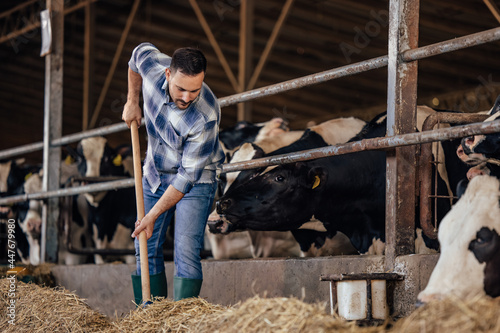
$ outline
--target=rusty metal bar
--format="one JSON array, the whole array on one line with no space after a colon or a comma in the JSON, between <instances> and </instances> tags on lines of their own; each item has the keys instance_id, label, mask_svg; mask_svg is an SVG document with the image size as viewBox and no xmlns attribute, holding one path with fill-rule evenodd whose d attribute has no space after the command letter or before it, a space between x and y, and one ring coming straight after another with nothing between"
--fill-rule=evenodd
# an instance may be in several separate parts
<instances>
[{"instance_id":1,"label":"rusty metal bar","mask_svg":"<svg viewBox=\"0 0 500 333\"><path fill-rule=\"evenodd\" d=\"M272 95L335 79L387 66L388 62L388 55L337 68L299 78L233 95L218 99L221 107L232 105L237 103ZM401 54L402 61L408 62L426 58L432 56L486 43L500 40L500 28L495 28L489 30L422 47L406 51Z\"/></svg>"},{"instance_id":2,"label":"rusty metal bar","mask_svg":"<svg viewBox=\"0 0 500 333\"><path fill-rule=\"evenodd\" d=\"M322 274L320 277L320 281L343 281L364 280L403 280L405 276L397 273L354 273L352 274Z\"/></svg>"},{"instance_id":3,"label":"rusty metal bar","mask_svg":"<svg viewBox=\"0 0 500 333\"><path fill-rule=\"evenodd\" d=\"M44 192L40 192L29 194L25 194L6 197L0 199L0 205L6 205L29 200L38 200L50 198L67 196L76 195L83 193L95 192L109 190L115 190L123 188L134 187L134 178L129 178L129 179L100 183L88 185L72 188L61 189Z\"/></svg>"},{"instance_id":4,"label":"rusty metal bar","mask_svg":"<svg viewBox=\"0 0 500 333\"><path fill-rule=\"evenodd\" d=\"M408 62L418 60L437 55L454 51L461 49L479 45L490 42L496 41L500 39L500 27L472 34L441 42L418 48L406 51L401 56L403 61Z\"/></svg>"},{"instance_id":5,"label":"rusty metal bar","mask_svg":"<svg viewBox=\"0 0 500 333\"><path fill-rule=\"evenodd\" d=\"M421 151L419 167L420 191L420 224L422 229L426 236L433 239L437 239L437 230L432 224L432 213L430 209L431 205L431 195L432 191L431 187L432 177L432 166L431 162L432 158L432 143L426 143L421 145ZM442 112L430 115L426 118L422 126L422 131L432 130L437 123L446 123L459 124L484 121L489 116L482 114L466 114Z\"/></svg>"},{"instance_id":6,"label":"rusty metal bar","mask_svg":"<svg viewBox=\"0 0 500 333\"><path fill-rule=\"evenodd\" d=\"M364 72L369 70L381 68L387 66L388 62L388 55L337 68L291 80L276 84L225 97L219 99L219 103L221 107L227 106L288 91L331 80ZM440 53L450 52L456 50L489 42L495 41L500 39L500 28L496 28L490 30L419 48L407 51L402 54L403 61L411 61L426 58ZM72 143L84 138L100 135L104 135L118 132L128 130L127 126L123 123L115 124L63 137L59 140L53 142L54 145L62 145ZM32 152L42 150L43 144L39 142L0 151L0 160ZM474 38L480 38L476 42Z\"/></svg>"},{"instance_id":7,"label":"rusty metal bar","mask_svg":"<svg viewBox=\"0 0 500 333\"><path fill-rule=\"evenodd\" d=\"M223 107L255 99L273 95L284 92L324 82L335 79L360 73L374 69L381 68L387 66L388 60L387 55L375 58L348 65L333 69L310 75L259 88L248 91L242 93L236 94L219 99L220 106Z\"/></svg>"},{"instance_id":8,"label":"rusty metal bar","mask_svg":"<svg viewBox=\"0 0 500 333\"><path fill-rule=\"evenodd\" d=\"M431 142L436 141L441 141L481 134L490 134L500 132L500 119L495 121L459 126L431 131L405 134L379 138L369 139L332 146L330 146L268 157L247 161L225 164L219 168L219 173L224 173L251 169L310 160L368 150L384 150L397 147Z\"/></svg>"},{"instance_id":9,"label":"rusty metal bar","mask_svg":"<svg viewBox=\"0 0 500 333\"><path fill-rule=\"evenodd\" d=\"M387 135L391 136L399 134L412 133L416 127L416 114L417 92L418 61L406 62L400 60L400 56L404 51L418 47L419 0L390 0L389 5L388 72L387 95ZM389 151L386 156L386 169L385 240L386 244L385 251L385 270L393 270L396 256L414 253L415 198L416 174L416 146L405 146Z\"/></svg>"},{"instance_id":10,"label":"rusty metal bar","mask_svg":"<svg viewBox=\"0 0 500 333\"><path fill-rule=\"evenodd\" d=\"M44 101L43 144L43 167L44 171L42 179L42 190L46 192L59 189L61 149L59 146L53 146L51 143L62 136L63 99L64 43L64 2L55 0L47 0L47 8L51 14L50 24L52 33L51 50L45 57L45 78ZM58 201L54 198L50 198L43 202L41 218L42 219L41 232L41 243L40 241L41 254L40 259L41 263L57 261L58 234L57 225L57 219L59 215L59 208Z\"/></svg>"},{"instance_id":11,"label":"rusty metal bar","mask_svg":"<svg viewBox=\"0 0 500 333\"><path fill-rule=\"evenodd\" d=\"M119 123L115 124L98 128L77 133L68 135L52 141L52 146L61 146L72 143L77 142L83 139L92 137L97 136L102 136L118 132L125 130L129 130L127 126L123 121ZM23 154L25 154L41 150L43 149L43 142L38 142L0 151L0 160ZM144 119L142 119L141 125L144 125Z\"/></svg>"}]
</instances>

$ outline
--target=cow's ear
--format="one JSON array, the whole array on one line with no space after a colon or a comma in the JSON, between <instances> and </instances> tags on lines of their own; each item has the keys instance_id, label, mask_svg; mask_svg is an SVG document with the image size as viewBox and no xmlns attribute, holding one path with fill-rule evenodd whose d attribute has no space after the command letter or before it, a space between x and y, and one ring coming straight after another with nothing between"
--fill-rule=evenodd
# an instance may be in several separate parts
<instances>
[{"instance_id":1,"label":"cow's ear","mask_svg":"<svg viewBox=\"0 0 500 333\"><path fill-rule=\"evenodd\" d=\"M125 158L132 155L132 146L128 144L123 144L125 145L121 145L116 148L115 151L117 154L122 156L122 158Z\"/></svg>"},{"instance_id":2,"label":"cow's ear","mask_svg":"<svg viewBox=\"0 0 500 333\"><path fill-rule=\"evenodd\" d=\"M83 154L79 152L81 151L81 145L79 145L79 146L76 150L74 149L69 145L65 145L64 147L63 145L63 151L68 155L66 156L70 156L73 161L79 161L83 156Z\"/></svg>"},{"instance_id":3,"label":"cow's ear","mask_svg":"<svg viewBox=\"0 0 500 333\"><path fill-rule=\"evenodd\" d=\"M496 100L492 109L490 110L489 115L493 115L498 113L499 111L500 113L500 95L499 95Z\"/></svg>"},{"instance_id":4,"label":"cow's ear","mask_svg":"<svg viewBox=\"0 0 500 333\"><path fill-rule=\"evenodd\" d=\"M315 167L310 170L308 174L308 177L310 188L314 190L320 189L326 184L327 178L327 174L324 168L319 167Z\"/></svg>"},{"instance_id":5,"label":"cow's ear","mask_svg":"<svg viewBox=\"0 0 500 333\"><path fill-rule=\"evenodd\" d=\"M251 144L255 151L255 153L252 159L254 159L264 157L265 154L262 148L257 145L253 143L251 143Z\"/></svg>"}]
</instances>

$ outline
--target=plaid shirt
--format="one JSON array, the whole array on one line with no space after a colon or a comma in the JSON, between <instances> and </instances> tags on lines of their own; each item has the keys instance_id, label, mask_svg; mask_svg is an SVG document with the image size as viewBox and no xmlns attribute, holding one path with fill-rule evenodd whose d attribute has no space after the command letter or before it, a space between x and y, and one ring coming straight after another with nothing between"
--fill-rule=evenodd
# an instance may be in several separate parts
<instances>
[{"instance_id":1,"label":"plaid shirt","mask_svg":"<svg viewBox=\"0 0 500 333\"><path fill-rule=\"evenodd\" d=\"M148 145L144 167L144 175L154 193L161 184L160 175L164 173L170 175L169 183L182 193L188 193L195 183L210 183L215 181L215 171L225 158L219 141L220 107L217 99L208 86L204 83L198 96L186 110L180 110L170 98L165 73L165 69L170 66L172 58L160 52L153 44L143 43L135 48L129 62L130 69L142 76L142 91L144 102L143 108L148 136Z\"/></svg>"}]
</instances>

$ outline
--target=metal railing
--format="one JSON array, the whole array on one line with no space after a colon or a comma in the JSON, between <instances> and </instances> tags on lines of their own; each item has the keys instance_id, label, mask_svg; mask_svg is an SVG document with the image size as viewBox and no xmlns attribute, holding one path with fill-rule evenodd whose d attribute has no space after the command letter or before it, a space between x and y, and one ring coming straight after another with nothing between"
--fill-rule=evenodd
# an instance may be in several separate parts
<instances>
[{"instance_id":1,"label":"metal railing","mask_svg":"<svg viewBox=\"0 0 500 333\"><path fill-rule=\"evenodd\" d=\"M427 132L415 133L366 140L284 155L249 161L222 165L219 172L226 172L242 170L269 165L273 165L348 153L362 150L385 149L462 137L473 135L500 132L500 124L498 120L490 123L476 124L446 129L441 129ZM356 74L388 66L388 56L386 55L299 78L236 94L219 99L221 107L227 106L289 91L339 78ZM495 41L500 40L500 28L493 29L438 43L406 51L401 54L401 61L410 62L440 54ZM0 199L1 205L32 199L40 199L70 195L88 192L131 187L135 184L132 179L128 179L105 183L89 185L74 189L61 189L54 191L18 196L7 197ZM105 135L126 130L127 126L123 122L113 125L65 136L50 143L54 146L60 146L78 141L85 138L101 135ZM41 150L43 149L43 142L35 143L14 148L0 151L0 160Z\"/></svg>"}]
</instances>

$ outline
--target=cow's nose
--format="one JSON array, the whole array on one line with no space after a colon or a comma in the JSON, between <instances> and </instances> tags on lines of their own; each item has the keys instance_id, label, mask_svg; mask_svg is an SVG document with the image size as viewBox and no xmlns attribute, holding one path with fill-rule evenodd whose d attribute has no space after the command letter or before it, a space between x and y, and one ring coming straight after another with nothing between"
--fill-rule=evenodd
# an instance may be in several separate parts
<instances>
[{"instance_id":1,"label":"cow's nose","mask_svg":"<svg viewBox=\"0 0 500 333\"><path fill-rule=\"evenodd\" d=\"M468 137L464 139L465 144L470 148L473 146L475 140L474 136L470 136L472 137Z\"/></svg>"},{"instance_id":2,"label":"cow's nose","mask_svg":"<svg viewBox=\"0 0 500 333\"><path fill-rule=\"evenodd\" d=\"M217 209L217 213L221 214L227 209L231 206L232 202L231 199L222 199L216 202Z\"/></svg>"},{"instance_id":3,"label":"cow's nose","mask_svg":"<svg viewBox=\"0 0 500 333\"><path fill-rule=\"evenodd\" d=\"M464 155L465 154L462 145L458 145L460 146L457 149L457 155L460 157Z\"/></svg>"}]
</instances>

